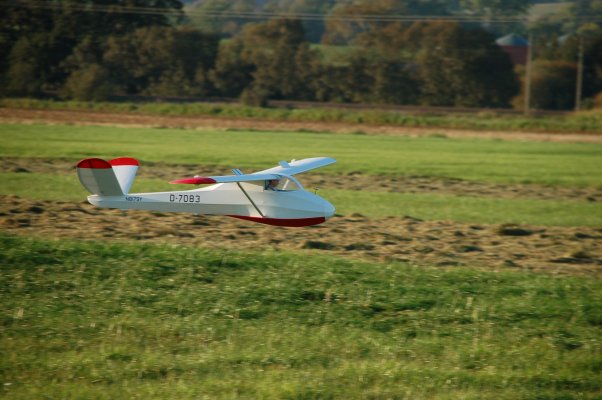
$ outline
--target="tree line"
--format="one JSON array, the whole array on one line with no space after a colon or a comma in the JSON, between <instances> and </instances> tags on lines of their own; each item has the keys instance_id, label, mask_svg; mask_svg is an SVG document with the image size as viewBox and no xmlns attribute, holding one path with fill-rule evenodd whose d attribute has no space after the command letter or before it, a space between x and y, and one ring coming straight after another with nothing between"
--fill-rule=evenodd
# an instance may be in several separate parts
<instances>
[{"instance_id":1,"label":"tree line","mask_svg":"<svg viewBox=\"0 0 602 400\"><path fill-rule=\"evenodd\" d=\"M14 6L1 8L0 45L0 94L7 96L41 96L50 92L66 99L103 100L115 95L142 95L188 97L237 97L247 104L264 105L270 99L478 107L508 107L521 95L520 70L515 70L508 55L496 44L494 35L479 27L470 27L456 22L434 21L374 23L356 31L346 47L310 44L303 21L292 19L278 19L246 24L239 32L228 38L186 25L181 1L173 0L132 0L130 4L161 12L131 13L119 11L119 0L61 1L52 8L35 7L40 2L20 0ZM533 105L540 108L566 108L574 98L574 90L565 90L575 82L575 63L568 61L542 61L534 68ZM592 96L602 88L602 39L599 35L587 43L586 96ZM541 54L541 60L552 60L564 51L568 54L574 40ZM342 26L337 30L352 32L352 28Z\"/></svg>"}]
</instances>

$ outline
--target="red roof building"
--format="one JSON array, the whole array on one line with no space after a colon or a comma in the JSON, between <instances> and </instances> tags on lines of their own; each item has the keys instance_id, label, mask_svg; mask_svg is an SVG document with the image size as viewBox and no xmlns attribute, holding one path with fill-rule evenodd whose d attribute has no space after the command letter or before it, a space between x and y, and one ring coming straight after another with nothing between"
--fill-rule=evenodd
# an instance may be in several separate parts
<instances>
[{"instance_id":1,"label":"red roof building","mask_svg":"<svg viewBox=\"0 0 602 400\"><path fill-rule=\"evenodd\" d=\"M513 65L525 65L527 61L527 56L529 44L525 39L515 34L510 34L496 40L496 44L502 48L510 57L512 61Z\"/></svg>"}]
</instances>

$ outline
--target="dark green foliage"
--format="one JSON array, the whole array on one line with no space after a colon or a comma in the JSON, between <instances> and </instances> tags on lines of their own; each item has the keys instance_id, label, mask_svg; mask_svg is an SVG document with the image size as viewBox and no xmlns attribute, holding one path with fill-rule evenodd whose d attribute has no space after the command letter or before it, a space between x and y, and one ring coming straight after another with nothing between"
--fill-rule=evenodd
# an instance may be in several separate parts
<instances>
[{"instance_id":1,"label":"dark green foliage","mask_svg":"<svg viewBox=\"0 0 602 400\"><path fill-rule=\"evenodd\" d=\"M9 64L5 79L6 83L6 93L10 95L23 96L37 96L41 94L45 86L50 80L52 64L51 62L53 47L51 42L43 32L29 36L24 36L15 42L8 56Z\"/></svg>"},{"instance_id":2,"label":"dark green foliage","mask_svg":"<svg viewBox=\"0 0 602 400\"><path fill-rule=\"evenodd\" d=\"M256 107L267 107L270 93L267 89L263 88L258 85L249 85L241 92L240 99L241 103L247 106Z\"/></svg>"},{"instance_id":3,"label":"dark green foliage","mask_svg":"<svg viewBox=\"0 0 602 400\"><path fill-rule=\"evenodd\" d=\"M373 84L373 78L369 70L369 60L361 55L353 54L349 60L348 64L343 66L335 66L326 65L321 68L320 79L316 84L316 91L318 99L339 102L361 102L366 100L371 94L371 88Z\"/></svg>"},{"instance_id":4,"label":"dark green foliage","mask_svg":"<svg viewBox=\"0 0 602 400\"><path fill-rule=\"evenodd\" d=\"M351 17L368 13L380 15L448 15L448 8L453 8L455 4L444 0L373 0L369 1L313 0L289 0L285 1L271 0L252 2L245 0L205 0L201 1L192 1L190 17L195 25L205 30L218 32L224 36L230 37L239 34L247 25L263 21L259 19L243 18L236 14L243 13L279 13L312 15L314 18L303 20L305 39L315 44L323 40L328 40L329 36L335 37L339 33L337 29L342 29L343 34L353 28L358 29L362 28L362 22L359 17L356 21L339 21L340 16ZM341 38L346 39L347 35Z\"/></svg>"},{"instance_id":5,"label":"dark green foliage","mask_svg":"<svg viewBox=\"0 0 602 400\"><path fill-rule=\"evenodd\" d=\"M6 84L8 81L4 75L13 62L8 56L16 43L21 39L27 38L32 39L36 35L40 33L48 33L52 28L52 14L41 8L27 7L23 2L20 4L14 4L14 8L11 4L4 4L0 9L0 73L5 82L0 82Z\"/></svg>"},{"instance_id":6,"label":"dark green foliage","mask_svg":"<svg viewBox=\"0 0 602 400\"><path fill-rule=\"evenodd\" d=\"M105 3L95 5L102 11L91 13L65 1L51 16L22 5L7 12L14 25L6 26L1 46L11 51L3 66L4 94L38 96L47 91L57 91L63 97L84 100L103 100L114 94L168 96L201 96L216 95L240 98L247 105L264 106L269 99L282 99L405 104L415 103L503 106L511 84L506 91L483 82L513 82L513 77L498 76L494 79L480 77L483 71L504 65L498 59L485 56L466 62L467 66L452 69L440 78L433 75L441 72L440 62L423 48L412 48L404 24L371 24L361 27L357 41L363 47L335 66L324 62L316 51L311 49L305 37L304 27L300 20L280 19L247 25L241 33L220 45L216 36L194 30L170 27L170 23L176 20L181 4L172 0L153 3L153 7L164 7L175 11L170 15L113 13L107 12ZM416 4L378 2L373 5L352 5L346 12L358 12L367 7L371 10L414 10ZM405 47L412 52L424 52L423 57L416 66ZM447 46L450 38L442 37Z\"/></svg>"},{"instance_id":7,"label":"dark green foliage","mask_svg":"<svg viewBox=\"0 0 602 400\"><path fill-rule=\"evenodd\" d=\"M572 63L564 61L553 61L539 60L533 63L531 91L531 107L537 109L552 109L561 110L572 109L575 104L575 94L576 66ZM516 104L520 104L523 100L524 93L522 91L521 95L515 100Z\"/></svg>"},{"instance_id":8,"label":"dark green foliage","mask_svg":"<svg viewBox=\"0 0 602 400\"><path fill-rule=\"evenodd\" d=\"M82 70L70 83L71 87L81 85L73 81L90 81L87 77L95 74L90 72L90 60L86 63L81 63L81 53L94 47L98 48L109 36L122 35L142 27L151 26L167 26L179 20L182 3L178 0L133 0L124 5L122 1L112 0L78 2L63 0L64 1L38 3L19 1L4 5L0 11L2 20L0 27L0 48L3 56L0 65L0 81L5 87L3 92L10 95L39 95L43 92L57 90L62 86L70 73L76 70ZM142 8L151 12L135 13L123 12L122 7L133 7ZM152 12L152 8L161 9L162 12ZM105 89L101 88L95 91L102 93ZM64 93L70 93L74 90L70 88ZM80 54L76 56L76 48Z\"/></svg>"},{"instance_id":9,"label":"dark green foliage","mask_svg":"<svg viewBox=\"0 0 602 400\"><path fill-rule=\"evenodd\" d=\"M230 40L221 42L219 46L219 51L214 67L209 73L210 80L216 89L218 94L228 97L238 97L251 83L253 79L252 74L256 66L242 58L242 52L244 47L243 42L238 38Z\"/></svg>"},{"instance_id":10,"label":"dark green foliage","mask_svg":"<svg viewBox=\"0 0 602 400\"><path fill-rule=\"evenodd\" d=\"M591 31L586 29L566 35L556 32L536 36L535 47L535 61L533 66L534 82L538 79L545 81L538 83L543 86L548 85L557 94L545 93L531 93L540 97L536 101L544 107L566 109L574 108L575 83L580 49L582 45L583 55L583 76L582 95L583 99L593 98L602 91L602 29L593 27ZM546 97L551 96L559 96L560 100L556 102ZM524 75L524 70L520 69L519 74ZM522 102L522 98L517 100Z\"/></svg>"},{"instance_id":11,"label":"dark green foliage","mask_svg":"<svg viewBox=\"0 0 602 400\"><path fill-rule=\"evenodd\" d=\"M218 54L217 37L189 29L176 29L168 26L178 20L181 2L173 0L152 2L137 1L127 6L146 6L172 10L167 13L121 13L106 7L115 2L91 2L96 12L89 12L76 3L64 1L49 15L25 4L5 10L12 24L6 25L1 47L11 50L9 59L0 68L4 68L3 81L5 94L38 96L47 91L57 91L64 97L85 100L102 100L113 94L142 94L158 96L240 96L244 104L264 106L268 99L282 99L409 104L421 103L439 105L506 106L508 97L514 94L514 76L491 42L483 54L470 57L457 53L456 45L479 49L478 39L468 41L476 34L458 28L452 33L463 40L424 30L426 42L435 40L433 46L413 48L406 34L407 27L399 23L329 20L329 34L353 37L360 46L361 56L353 54L340 65L327 65L309 46L302 21L281 19L247 25L235 38L221 45ZM334 15L406 13L419 14L428 10L446 13L443 2L380 1L371 3L356 3L335 8ZM213 1L202 5L204 9L251 11L248 5ZM291 4L289 9L298 11L327 10L334 6L333 2L326 4ZM428 50L443 44L451 49L444 54L433 53ZM266 9L281 9L277 4L267 4ZM429 37L429 32L438 35L438 39Z\"/></svg>"},{"instance_id":12,"label":"dark green foliage","mask_svg":"<svg viewBox=\"0 0 602 400\"><path fill-rule=\"evenodd\" d=\"M480 15L485 15L491 17L498 17L501 15L514 15L527 13L526 12L532 2L521 0L506 0L502 1L496 0L460 0L460 4L468 11Z\"/></svg>"},{"instance_id":13,"label":"dark green foliage","mask_svg":"<svg viewBox=\"0 0 602 400\"><path fill-rule=\"evenodd\" d=\"M158 27L147 27L138 29L130 34L120 37L111 37L107 42L103 57L103 63L112 73L112 79L121 90L129 94L144 94L170 96L200 96L207 95L210 89L206 76L210 68L212 68L217 54L218 38L213 35L204 34L198 31L189 29L178 29Z\"/></svg>"},{"instance_id":14,"label":"dark green foliage","mask_svg":"<svg viewBox=\"0 0 602 400\"><path fill-rule=\"evenodd\" d=\"M61 90L62 97L88 101L97 101L106 100L109 96L115 92L115 87L111 83L111 77L107 69L97 64L91 64L73 72L67 80Z\"/></svg>"},{"instance_id":15,"label":"dark green foliage","mask_svg":"<svg viewBox=\"0 0 602 400\"><path fill-rule=\"evenodd\" d=\"M397 22L384 21L376 19L374 20L363 18L367 15L436 15L445 16L449 14L447 2L440 0L377 0L370 1L339 2L332 10L325 23L326 29L321 41L330 44L341 44L355 42L362 43L376 31L398 25Z\"/></svg>"},{"instance_id":16,"label":"dark green foliage","mask_svg":"<svg viewBox=\"0 0 602 400\"><path fill-rule=\"evenodd\" d=\"M585 97L592 97L601 92L602 92L602 32L597 33L599 34L586 36L584 40L584 78L583 95ZM601 8L598 12L602 12Z\"/></svg>"},{"instance_id":17,"label":"dark green foliage","mask_svg":"<svg viewBox=\"0 0 602 400\"><path fill-rule=\"evenodd\" d=\"M311 98L312 92L307 90L308 82L303 76L311 73L314 55L304 38L303 26L299 20L291 20L284 19L269 21L265 23L248 26L241 35L242 47L241 57L244 63L253 65L252 82L253 90L267 92L269 97L279 99L293 98L302 100Z\"/></svg>"},{"instance_id":18,"label":"dark green foliage","mask_svg":"<svg viewBox=\"0 0 602 400\"><path fill-rule=\"evenodd\" d=\"M563 41L558 47L557 51L549 56L548 60L552 61L560 59L566 62L567 66L574 66L575 70L573 76L576 76L576 68L580 50L580 46L583 46L583 79L582 94L583 98L590 98L595 96L602 91L602 30L598 28L592 32L586 32L570 36ZM568 108L572 108L573 104ZM573 92L575 91L573 85Z\"/></svg>"},{"instance_id":19,"label":"dark green foliage","mask_svg":"<svg viewBox=\"0 0 602 400\"><path fill-rule=\"evenodd\" d=\"M416 23L408 27L398 23L365 27L355 41L360 47L357 53L351 53L344 65L322 66L319 74L319 82L316 86L316 98L338 101L404 104L418 104L478 107L509 107L511 98L518 93L518 83L509 58L494 42L494 37L480 29L467 29L457 24L442 22Z\"/></svg>"},{"instance_id":20,"label":"dark green foliage","mask_svg":"<svg viewBox=\"0 0 602 400\"><path fill-rule=\"evenodd\" d=\"M417 23L411 29L424 38L419 46L417 62L421 79L422 102L431 105L477 107L508 107L511 99L518 91L518 83L513 73L510 59L494 42L493 36L480 29L468 30L455 23L439 22Z\"/></svg>"},{"instance_id":21,"label":"dark green foliage","mask_svg":"<svg viewBox=\"0 0 602 400\"><path fill-rule=\"evenodd\" d=\"M379 103L400 104L416 104L420 96L420 92L419 83L411 67L406 63L401 62L397 60L390 60L384 59L376 65L373 71L373 76L374 82L372 88L372 97L371 102Z\"/></svg>"}]
</instances>

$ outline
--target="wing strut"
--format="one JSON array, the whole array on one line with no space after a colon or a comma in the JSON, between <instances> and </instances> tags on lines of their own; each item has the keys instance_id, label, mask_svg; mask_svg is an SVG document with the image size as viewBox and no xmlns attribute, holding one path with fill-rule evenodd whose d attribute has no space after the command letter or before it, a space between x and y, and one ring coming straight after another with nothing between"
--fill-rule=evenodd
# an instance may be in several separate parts
<instances>
[{"instance_id":1,"label":"wing strut","mask_svg":"<svg viewBox=\"0 0 602 400\"><path fill-rule=\"evenodd\" d=\"M241 182L236 182L237 185L241 190L257 211L261 216L261 217L265 217L263 213L262 213L254 202L248 194L243 188L240 183Z\"/></svg>"}]
</instances>

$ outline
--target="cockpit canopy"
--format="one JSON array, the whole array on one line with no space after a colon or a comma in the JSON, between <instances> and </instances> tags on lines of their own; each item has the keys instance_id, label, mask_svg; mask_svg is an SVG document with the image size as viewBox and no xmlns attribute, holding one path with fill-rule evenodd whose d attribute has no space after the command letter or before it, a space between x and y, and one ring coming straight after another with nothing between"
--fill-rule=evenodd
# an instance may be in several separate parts
<instances>
[{"instance_id":1,"label":"cockpit canopy","mask_svg":"<svg viewBox=\"0 0 602 400\"><path fill-rule=\"evenodd\" d=\"M278 180L269 180L265 181L264 190L284 191L290 191L303 190L302 186L295 178L291 177L287 177L283 176Z\"/></svg>"}]
</instances>

